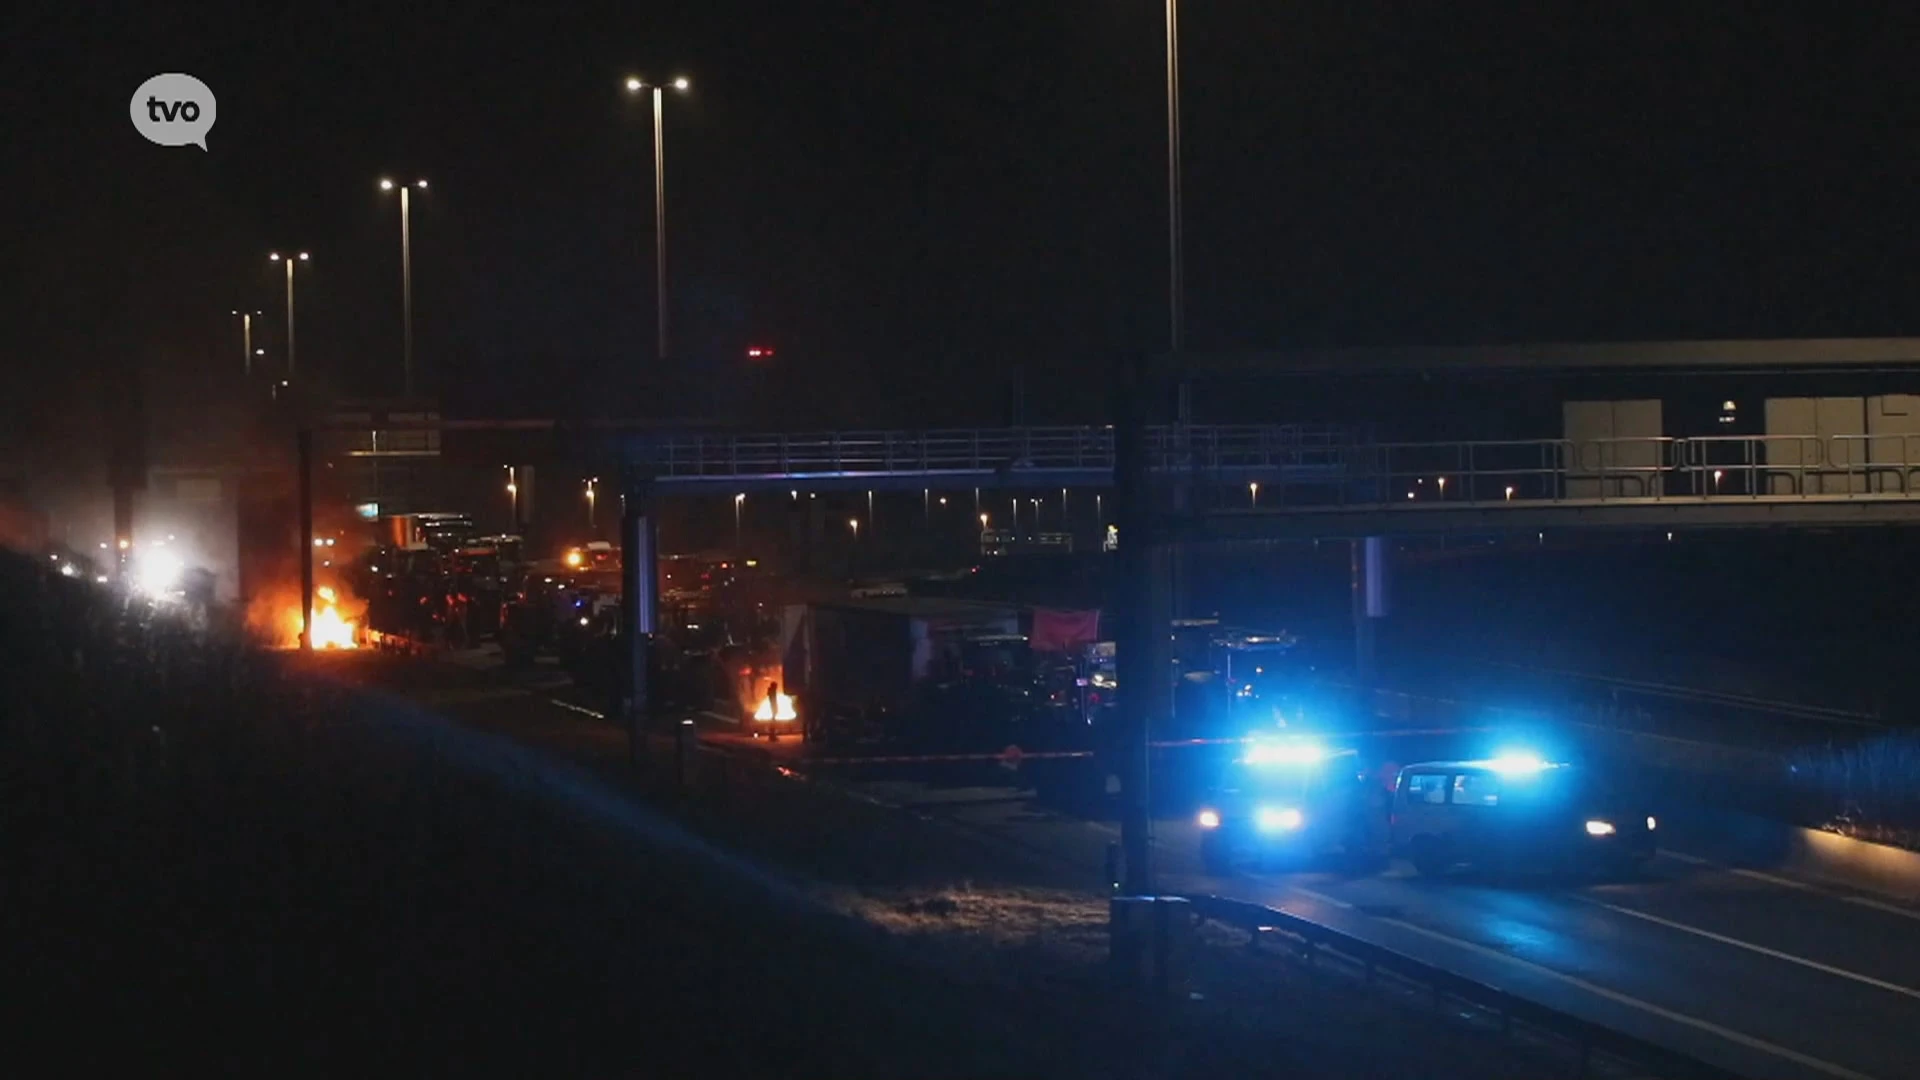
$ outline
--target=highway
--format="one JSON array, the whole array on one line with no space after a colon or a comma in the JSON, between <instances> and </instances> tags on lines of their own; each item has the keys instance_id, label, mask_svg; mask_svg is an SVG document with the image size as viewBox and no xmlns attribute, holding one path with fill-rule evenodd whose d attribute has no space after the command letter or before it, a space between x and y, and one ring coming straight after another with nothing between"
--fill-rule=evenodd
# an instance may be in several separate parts
<instances>
[{"instance_id":1,"label":"highway","mask_svg":"<svg viewBox=\"0 0 1920 1080\"><path fill-rule=\"evenodd\" d=\"M1399 863L1382 873L1352 876L1326 871L1208 876L1199 867L1197 826L1165 819L1155 829L1157 867L1163 891L1256 900L1496 986L1756 1077L1900 1078L1910 1075L1920 1014L1920 911L1866 897L1719 865L1687 852L1662 854L1637 881L1580 885L1421 879ZM910 781L862 785L868 792L1060 856L1097 875L1116 830L1110 822L1074 821L979 791L975 802L924 791Z\"/></svg>"},{"instance_id":2,"label":"highway","mask_svg":"<svg viewBox=\"0 0 1920 1080\"><path fill-rule=\"evenodd\" d=\"M1911 1075L1920 1051L1920 910L1876 898L1717 863L1706 850L1666 851L1637 879L1615 883L1523 882L1418 878L1402 864L1364 875L1318 870L1207 876L1198 863L1198 829L1184 817L1157 821L1154 854L1162 892L1214 894L1264 903L1552 1006L1666 1045L1752 1077L1896 1080ZM751 742L709 715L704 738L736 753L768 753L864 799L890 803L1038 857L1074 867L1099 882L1114 823L1076 817L1042 806L1014 781L940 785L915 776L912 765L850 772L834 765L808 769L799 741ZM540 717L539 725L597 729L594 738L617 742L619 734L588 715L593 706L551 681L518 689L430 692L424 701L444 705L479 702ZM1418 738L1420 756L1442 756L1444 739ZM1685 810L1660 807L1663 818Z\"/></svg>"}]
</instances>

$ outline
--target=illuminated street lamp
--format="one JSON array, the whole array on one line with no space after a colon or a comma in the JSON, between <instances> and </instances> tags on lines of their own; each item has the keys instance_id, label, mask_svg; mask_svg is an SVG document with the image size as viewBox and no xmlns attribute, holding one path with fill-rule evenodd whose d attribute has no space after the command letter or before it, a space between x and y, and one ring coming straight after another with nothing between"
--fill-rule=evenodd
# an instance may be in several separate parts
<instances>
[{"instance_id":1,"label":"illuminated street lamp","mask_svg":"<svg viewBox=\"0 0 1920 1080\"><path fill-rule=\"evenodd\" d=\"M1504 490L1504 496L1507 501L1511 501L1513 499L1515 492L1515 488L1511 485L1507 485Z\"/></svg>"},{"instance_id":2,"label":"illuminated street lamp","mask_svg":"<svg viewBox=\"0 0 1920 1080\"><path fill-rule=\"evenodd\" d=\"M667 306L664 171L663 87L638 77L629 77L624 84L629 93L649 92L651 96L655 183L655 228L657 335L658 358L664 361L668 354L668 311ZM672 80L670 87L684 93L690 88L690 81L683 77Z\"/></svg>"},{"instance_id":3,"label":"illuminated street lamp","mask_svg":"<svg viewBox=\"0 0 1920 1080\"><path fill-rule=\"evenodd\" d=\"M424 190L429 186L425 179L417 179L410 183L397 183L389 178L382 178L378 184L382 191L398 190L400 207L403 283L403 396L411 399L413 392L413 344L410 236L410 189Z\"/></svg>"},{"instance_id":4,"label":"illuminated street lamp","mask_svg":"<svg viewBox=\"0 0 1920 1080\"><path fill-rule=\"evenodd\" d=\"M980 513L979 518L981 528L983 532L987 530L989 526L990 516L986 513Z\"/></svg>"},{"instance_id":5,"label":"illuminated street lamp","mask_svg":"<svg viewBox=\"0 0 1920 1080\"><path fill-rule=\"evenodd\" d=\"M1258 482L1250 482L1248 486L1250 494L1250 506L1257 507L1257 499L1259 486Z\"/></svg>"},{"instance_id":6,"label":"illuminated street lamp","mask_svg":"<svg viewBox=\"0 0 1920 1080\"><path fill-rule=\"evenodd\" d=\"M597 499L597 477L586 480L585 485L585 494L588 510L588 523L589 533L594 532L595 526Z\"/></svg>"},{"instance_id":7,"label":"illuminated street lamp","mask_svg":"<svg viewBox=\"0 0 1920 1080\"><path fill-rule=\"evenodd\" d=\"M511 526L517 529L519 524L518 511L518 498L517 469L512 466L505 466L508 478L505 488L510 497Z\"/></svg>"},{"instance_id":8,"label":"illuminated street lamp","mask_svg":"<svg viewBox=\"0 0 1920 1080\"><path fill-rule=\"evenodd\" d=\"M858 517L848 519L849 526L856 541L858 540L860 523Z\"/></svg>"},{"instance_id":9,"label":"illuminated street lamp","mask_svg":"<svg viewBox=\"0 0 1920 1080\"><path fill-rule=\"evenodd\" d=\"M256 311L243 311L235 310L230 313L242 319L243 335L243 374L250 377L252 368L252 362L256 352L251 343L251 326L252 318L263 313Z\"/></svg>"},{"instance_id":10,"label":"illuminated street lamp","mask_svg":"<svg viewBox=\"0 0 1920 1080\"><path fill-rule=\"evenodd\" d=\"M741 545L742 521L742 513L745 494L739 493L734 496L733 505L735 521L735 548L737 552Z\"/></svg>"},{"instance_id":11,"label":"illuminated street lamp","mask_svg":"<svg viewBox=\"0 0 1920 1080\"><path fill-rule=\"evenodd\" d=\"M270 252L270 261L284 263L285 267L286 338L287 354L286 374L290 377L296 370L294 299L294 267L296 262L309 262L310 256L309 252L302 251L283 257L279 252Z\"/></svg>"},{"instance_id":12,"label":"illuminated street lamp","mask_svg":"<svg viewBox=\"0 0 1920 1080\"><path fill-rule=\"evenodd\" d=\"M1437 479L1438 490L1440 498L1444 499L1445 495L1445 489L1447 481L1443 475Z\"/></svg>"}]
</instances>

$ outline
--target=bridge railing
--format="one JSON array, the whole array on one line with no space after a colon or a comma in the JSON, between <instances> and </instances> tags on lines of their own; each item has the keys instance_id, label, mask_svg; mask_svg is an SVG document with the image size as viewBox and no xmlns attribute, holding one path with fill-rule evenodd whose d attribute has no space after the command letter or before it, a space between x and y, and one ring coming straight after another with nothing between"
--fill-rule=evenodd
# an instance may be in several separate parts
<instances>
[{"instance_id":1,"label":"bridge railing","mask_svg":"<svg viewBox=\"0 0 1920 1080\"><path fill-rule=\"evenodd\" d=\"M915 431L881 430L786 434L667 435L647 440L641 448L662 479L882 474L952 474L1027 470L1110 471L1114 463L1114 441L1111 427L1033 427ZM1300 467L1337 467L1354 441L1345 429L1311 425L1203 425L1180 429L1156 428L1148 430L1148 452L1156 468L1190 468L1203 472Z\"/></svg>"},{"instance_id":2,"label":"bridge railing","mask_svg":"<svg viewBox=\"0 0 1920 1080\"><path fill-rule=\"evenodd\" d=\"M1379 443L1345 449L1343 481L1335 498L1346 503L1507 502L1828 497L1835 496L1920 497L1920 434L1912 435L1774 435L1477 441L1445 443Z\"/></svg>"}]
</instances>

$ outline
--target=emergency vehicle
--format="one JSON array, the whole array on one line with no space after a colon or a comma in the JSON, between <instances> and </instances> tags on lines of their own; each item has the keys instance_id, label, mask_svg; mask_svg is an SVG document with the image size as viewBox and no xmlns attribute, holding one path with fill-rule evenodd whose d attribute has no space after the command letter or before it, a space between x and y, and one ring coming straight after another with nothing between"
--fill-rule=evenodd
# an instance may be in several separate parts
<instances>
[{"instance_id":1,"label":"emergency vehicle","mask_svg":"<svg viewBox=\"0 0 1920 1080\"><path fill-rule=\"evenodd\" d=\"M1403 767L1396 783L1390 827L1393 851L1409 859L1423 876L1440 876L1464 865L1498 872L1599 870L1620 871L1643 865L1655 855L1657 819L1637 800L1586 767L1547 761L1533 754L1515 753L1484 760L1424 762Z\"/></svg>"},{"instance_id":2,"label":"emergency vehicle","mask_svg":"<svg viewBox=\"0 0 1920 1080\"><path fill-rule=\"evenodd\" d=\"M1364 770L1354 749L1330 747L1312 739L1254 738L1229 766L1224 781L1211 795L1198 815L1203 865L1210 874L1224 874L1245 863L1298 863L1337 854L1358 861L1385 855L1385 792Z\"/></svg>"}]
</instances>

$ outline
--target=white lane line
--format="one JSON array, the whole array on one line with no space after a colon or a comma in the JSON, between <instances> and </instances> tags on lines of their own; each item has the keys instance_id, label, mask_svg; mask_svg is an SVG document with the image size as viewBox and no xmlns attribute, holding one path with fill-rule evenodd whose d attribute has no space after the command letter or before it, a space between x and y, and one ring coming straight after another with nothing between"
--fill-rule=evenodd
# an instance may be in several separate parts
<instances>
[{"instance_id":1,"label":"white lane line","mask_svg":"<svg viewBox=\"0 0 1920 1080\"><path fill-rule=\"evenodd\" d=\"M1367 917L1484 956L1514 965L1605 999L1712 1035L1747 1048L1769 1054L1841 1080L1876 1080L1866 1074L1685 1014L1677 1012L1632 996L1491 948L1460 939L1395 918L1380 916ZM1327 903L1340 904L1339 900L1311 890L1289 885L1299 893Z\"/></svg>"},{"instance_id":2,"label":"white lane line","mask_svg":"<svg viewBox=\"0 0 1920 1080\"><path fill-rule=\"evenodd\" d=\"M1351 910L1356 906L1347 901L1278 879L1264 876L1251 875L1257 880L1289 890L1343 910Z\"/></svg>"},{"instance_id":3,"label":"white lane line","mask_svg":"<svg viewBox=\"0 0 1920 1080\"><path fill-rule=\"evenodd\" d=\"M1920 920L1920 910L1870 898L1848 894L1818 885L1756 870L1732 866L1705 858L1668 850L1659 853L1685 863L1706 867L1784 888L1816 894L1835 900L1911 919Z\"/></svg>"},{"instance_id":4,"label":"white lane line","mask_svg":"<svg viewBox=\"0 0 1920 1080\"><path fill-rule=\"evenodd\" d=\"M1583 896L1571 894L1572 898L1588 904L1768 957L1920 1000L1920 990L1826 964L1630 908Z\"/></svg>"},{"instance_id":5,"label":"white lane line","mask_svg":"<svg viewBox=\"0 0 1920 1080\"><path fill-rule=\"evenodd\" d=\"M605 720L605 715L601 712L556 698L548 698L549 703L563 709L585 715L597 720Z\"/></svg>"}]
</instances>

